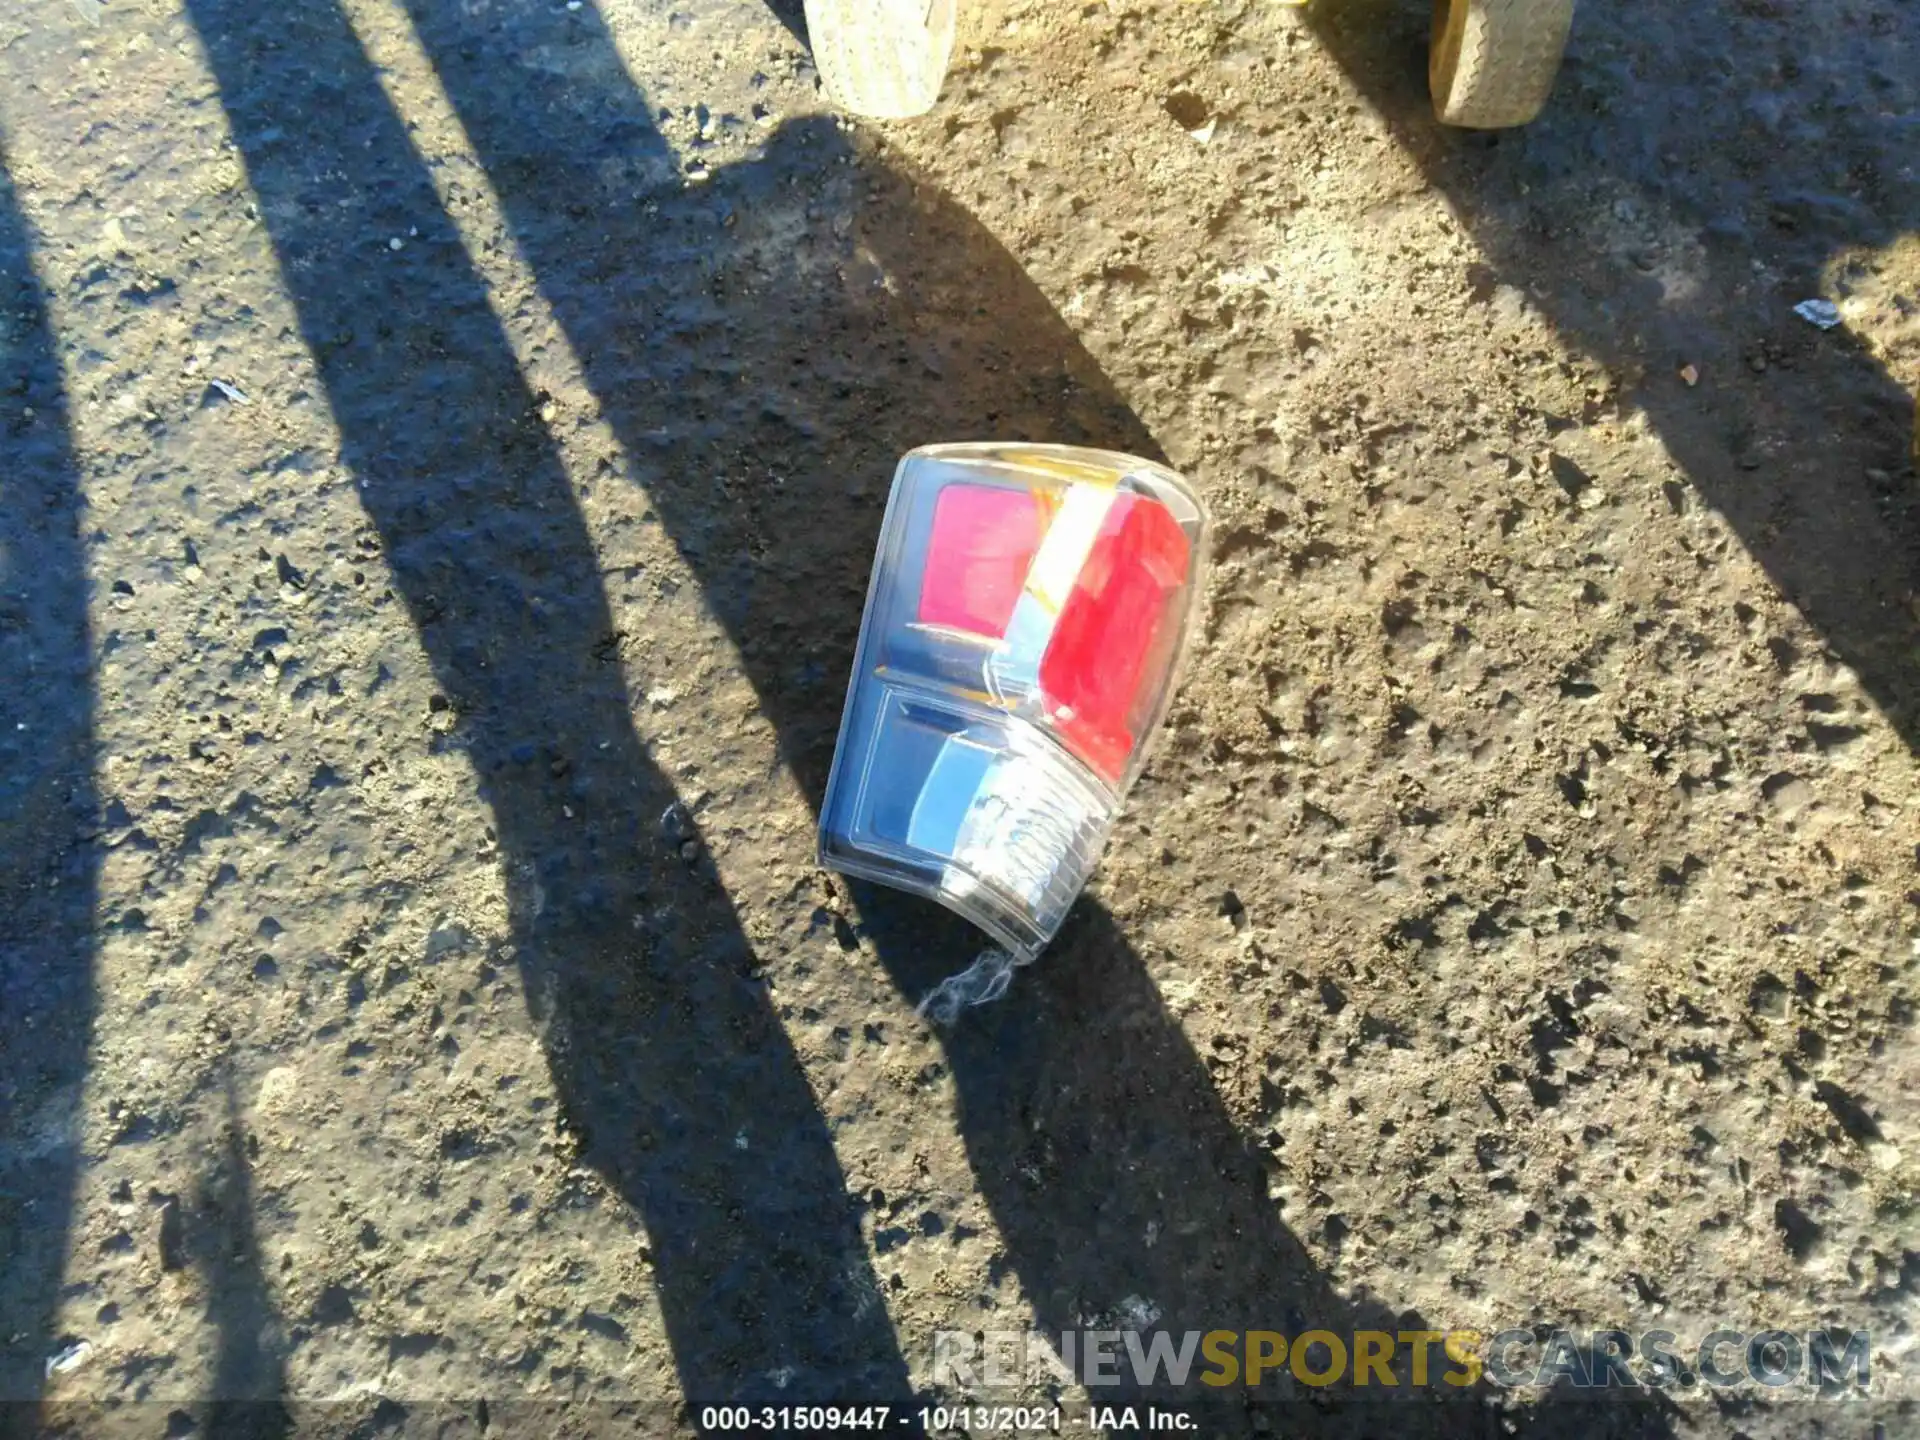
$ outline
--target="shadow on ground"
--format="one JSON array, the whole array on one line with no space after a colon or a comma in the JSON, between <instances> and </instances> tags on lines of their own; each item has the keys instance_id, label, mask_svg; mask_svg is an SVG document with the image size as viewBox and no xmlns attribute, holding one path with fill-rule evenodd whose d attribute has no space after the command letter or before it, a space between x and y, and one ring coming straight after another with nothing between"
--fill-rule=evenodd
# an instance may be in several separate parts
<instances>
[{"instance_id":1,"label":"shadow on ground","mask_svg":"<svg viewBox=\"0 0 1920 1440\"><path fill-rule=\"evenodd\" d=\"M96 999L92 970L98 868L91 654L83 509L58 350L32 259L33 239L19 206L0 136L0 678L0 964L0 1402L32 1400L40 1394L48 1361L76 1339L51 1333L68 1240L81 1141L81 1094Z\"/></svg>"},{"instance_id":2,"label":"shadow on ground","mask_svg":"<svg viewBox=\"0 0 1920 1440\"><path fill-rule=\"evenodd\" d=\"M1694 491L1668 490L1676 509L1696 498L1716 510L1916 751L1920 749L1920 491L1910 467L1915 402L1845 328L1822 333L1792 312L1796 302L1826 293L1822 272L1845 251L1881 248L1920 231L1920 12L1867 0L1804 7L1759 0L1676 6L1653 0L1614 0L1580 7L1568 59L1546 112L1531 127L1492 135L1447 130L1432 121L1425 83L1426 11L1398 0L1340 0L1308 11L1315 33L1457 213L1486 259L1475 287L1518 286L1573 349L1600 360L1621 382L1621 402L1642 407ZM1852 737L1812 716L1807 744L1828 749ZM1778 636L1769 645L1783 676L1805 658Z\"/></svg>"},{"instance_id":3,"label":"shadow on ground","mask_svg":"<svg viewBox=\"0 0 1920 1440\"><path fill-rule=\"evenodd\" d=\"M582 1152L645 1220L669 1336L691 1400L906 1396L908 1384L826 1127L759 980L733 910L707 865L686 866L660 836L660 817L677 797L639 744L610 642L613 632L596 554L563 465L461 241L345 16L326 0L265 9L239 0L192 0L188 9L210 61L380 550L411 615L490 805L509 874L515 945L530 1000L543 1007L551 1067ZM679 258L613 248L595 257L637 266L686 264ZM649 144L646 127L584 142L628 151ZM623 304L622 275L610 275L605 304ZM385 248L392 234L415 235L403 257Z\"/></svg>"},{"instance_id":4,"label":"shadow on ground","mask_svg":"<svg viewBox=\"0 0 1920 1440\"><path fill-rule=\"evenodd\" d=\"M223 1084L224 1111L216 1145L193 1198L192 1236L208 1296L209 1317L216 1339L213 1402L205 1416L206 1432L214 1440L279 1440L293 1429L293 1417L281 1399L285 1392L285 1328L275 1307L259 1240L250 1150L257 1145L245 1132L231 1069Z\"/></svg>"},{"instance_id":5,"label":"shadow on ground","mask_svg":"<svg viewBox=\"0 0 1920 1440\"><path fill-rule=\"evenodd\" d=\"M663 862L650 825L673 796L635 739L617 671L594 655L611 626L585 524L470 264L353 35L329 0L309 0L265 18L236 0L191 0L255 187L389 561L468 737L512 865L534 873L544 904L521 896L514 915L530 993L553 996L555 1075L591 1158L643 1214L661 1259L657 1278L684 1389L697 1400L752 1394L776 1355L795 1368L789 1394L901 1394L902 1363L864 1261L833 1153L713 877ZM869 565L893 461L918 442L990 437L1092 443L1154 454L1153 442L1013 259L968 216L826 120L784 125L757 158L689 189L659 173L668 152L594 10L410 0L408 10L536 276L654 508L734 639L787 760L817 807L832 751ZM1090 905L1013 1003L968 1021L948 1041L968 1151L1041 1326L1098 1325L1150 1296L1165 1329L1393 1326L1418 1320L1340 1299L1266 1201L1261 1167L1112 919ZM862 890L854 913L905 993L915 997L970 958L978 938L929 905ZM1475 1399L1401 1407L1395 1425L1476 1434L1497 1421ZM1300 1407L1291 1431L1368 1433L1381 1412ZM785 1140L739 1152L729 1141L743 1124ZM1639 1431L1653 1412L1609 1407L1603 1418ZM377 248L414 225L420 236L397 261Z\"/></svg>"},{"instance_id":6,"label":"shadow on ground","mask_svg":"<svg viewBox=\"0 0 1920 1440\"><path fill-rule=\"evenodd\" d=\"M676 798L634 734L591 534L486 292L366 54L332 1L188 0L379 543L460 726L515 875L514 936L529 995L546 1006L552 1071L585 1154L645 1219L682 1389L699 1400L905 1397L909 1385L828 1135L714 875L660 843L658 818ZM734 639L790 765L819 804L888 476L898 453L925 440L994 437L1089 442L1153 454L1153 443L1013 259L970 218L828 122L786 125L757 158L690 190L656 176L670 156L593 9L409 0L410 14L640 482ZM1664 51L1596 41L1568 76L1557 117L1517 140L1440 137L1424 120L1417 22L1379 0L1355 0L1321 23L1323 38L1467 217L1496 277L1521 280L1574 342L1645 381L1635 393L1689 475L1913 741L1912 507L1869 474L1902 475L1907 401L1860 352L1779 316L1837 244L1884 242L1916 215L1898 127L1875 128L1874 104L1835 104L1835 69L1806 61L1785 11L1752 5L1724 37L1711 20L1654 22L1649 4L1598 23L1690 26ZM1266 1202L1261 1166L1112 918L1089 904L1012 1003L968 1018L947 1040L967 1149L1037 1323L1056 1330L1121 1321L1149 1299L1163 1329L1425 1328L1386 1301L1343 1299ZM0 270L10 388L0 395L0 670L35 682L7 690L0 768L8 873L0 935L6 1150L0 1153L0 1264L8 1397L37 1390L66 1241L92 992L91 709L79 493L45 303L26 263L27 233L8 190L0 190ZM1766 370L1707 353L1686 306L1575 236L1607 176L1706 235L1703 293L1743 296ZM1495 1413L1472 1396L1379 1408L1324 1394L1292 1402L1286 1433L1662 1433L1671 1418L1658 1402ZM917 996L969 958L977 940L930 906L863 889L857 917L905 994ZM238 1400L279 1383L256 1244L232 1251L220 1375ZM1699 96L1771 81L1823 92L1796 109L1742 97L1717 112ZM208 1193L215 1210L248 1202L244 1151L232 1151ZM1867 96L1906 96L1912 80L1849 60ZM1729 384L1688 392L1673 374L1682 356ZM1783 280L1762 294L1750 279L1761 257ZM1904 10L1891 39L1913 49Z\"/></svg>"}]
</instances>

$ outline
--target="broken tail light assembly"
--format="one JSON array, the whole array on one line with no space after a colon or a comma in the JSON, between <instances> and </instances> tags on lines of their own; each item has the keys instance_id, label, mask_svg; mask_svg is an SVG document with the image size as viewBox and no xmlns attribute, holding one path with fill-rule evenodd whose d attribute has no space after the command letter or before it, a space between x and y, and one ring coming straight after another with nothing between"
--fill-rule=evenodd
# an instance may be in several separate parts
<instances>
[{"instance_id":1,"label":"broken tail light assembly","mask_svg":"<svg viewBox=\"0 0 1920 1440\"><path fill-rule=\"evenodd\" d=\"M1055 446L964 444L915 449L898 466L884 520L821 824L819 853L826 867L930 896L983 929L1018 960L1031 959L1051 939L1095 865L1171 693L1202 585L1207 517L1185 480L1158 464L1117 453Z\"/></svg>"}]
</instances>

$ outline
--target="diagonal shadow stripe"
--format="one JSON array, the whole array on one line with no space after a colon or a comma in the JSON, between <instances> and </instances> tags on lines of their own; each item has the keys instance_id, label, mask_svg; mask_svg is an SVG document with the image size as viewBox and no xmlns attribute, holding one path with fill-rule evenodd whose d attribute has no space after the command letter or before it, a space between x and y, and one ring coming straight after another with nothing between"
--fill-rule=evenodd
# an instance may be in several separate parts
<instances>
[{"instance_id":1,"label":"diagonal shadow stripe","mask_svg":"<svg viewBox=\"0 0 1920 1440\"><path fill-rule=\"evenodd\" d=\"M716 170L706 184L638 193L607 180L603 161L648 126L646 100L618 66L612 40L594 7L497 6L483 13L451 0L405 0L416 30L498 195L510 228L664 526L732 636L785 757L817 810L833 746L889 473L902 450L938 439L1011 438L1097 444L1158 456L1153 439L1012 255L969 214L825 119L783 124L756 158ZM951 1324L992 1328L1095 1329L1151 1307L1156 1330L1425 1327L1379 1300L1343 1298L1266 1198L1264 1169L1122 927L1092 900L1005 1003L967 1017L945 1041L964 1145L1019 1284L1018 1304L957 1301ZM1246 1433L1268 1423L1288 1435L1484 1435L1532 1414L1498 1415L1474 1392L1447 1404L1310 1403L1281 1380L1257 1397L1286 1407L1256 1418L1246 1399L1189 1388L1209 1434ZM844 942L870 945L903 993L914 998L972 957L979 936L926 901L859 886L837 916ZM1666 1429L1658 1406L1595 1407L1588 1434L1654 1435ZM1138 1399L1124 1382L1098 1399Z\"/></svg>"},{"instance_id":2,"label":"diagonal shadow stripe","mask_svg":"<svg viewBox=\"0 0 1920 1440\"><path fill-rule=\"evenodd\" d=\"M34 1400L60 1337L51 1332L71 1224L81 1139L81 1098L96 1002L93 927L98 878L91 652L82 496L56 342L31 257L33 237L19 206L0 136L0 1009L0 1402Z\"/></svg>"},{"instance_id":3,"label":"diagonal shadow stripe","mask_svg":"<svg viewBox=\"0 0 1920 1440\"><path fill-rule=\"evenodd\" d=\"M1486 258L1475 286L1518 285L1573 350L1597 358L1624 381L1621 403L1642 409L1694 492L1729 522L1752 557L1858 679L1911 749L1920 750L1920 499L1911 477L1916 401L1845 328L1821 334L1792 312L1794 302L1822 292L1823 270L1836 255L1920 234L1920 177L1912 163L1920 121L1920 17L1912 7L1669 5L1632 0L1581 6L1568 59L1543 117L1524 129L1490 136L1445 130L1432 120L1425 89L1423 17L1391 0L1347 0L1307 12L1314 33L1461 219ZM1698 249L1682 285L1657 273L1668 236ZM1772 650L1784 684L1802 658L1782 640ZM1691 362L1699 385L1680 377Z\"/></svg>"},{"instance_id":4,"label":"diagonal shadow stripe","mask_svg":"<svg viewBox=\"0 0 1920 1440\"><path fill-rule=\"evenodd\" d=\"M771 1009L737 919L709 866L686 867L659 842L658 818L676 796L637 740L621 676L595 649L613 630L590 535L480 280L345 16L327 0L266 9L240 0L192 0L188 10L205 46L312 354L394 579L460 724L512 873L514 939L530 997L547 996L549 1063L583 1153L645 1220L664 1318L687 1400L906 1396L907 1382L825 1124ZM384 237L415 231L404 257L387 253Z\"/></svg>"}]
</instances>

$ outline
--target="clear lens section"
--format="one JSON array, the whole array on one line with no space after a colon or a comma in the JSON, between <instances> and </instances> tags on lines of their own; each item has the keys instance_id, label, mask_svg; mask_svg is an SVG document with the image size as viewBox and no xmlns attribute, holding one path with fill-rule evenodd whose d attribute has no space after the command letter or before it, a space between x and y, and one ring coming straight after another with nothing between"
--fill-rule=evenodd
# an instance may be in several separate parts
<instances>
[{"instance_id":1,"label":"clear lens section","mask_svg":"<svg viewBox=\"0 0 1920 1440\"><path fill-rule=\"evenodd\" d=\"M900 464L889 503L821 826L822 863L931 896L970 919L1019 956L1032 956L1050 939L1091 872L1170 691L1189 628L1204 555L1205 514L1182 480L1160 466L1111 452L1028 446L942 446L913 452Z\"/></svg>"},{"instance_id":2,"label":"clear lens section","mask_svg":"<svg viewBox=\"0 0 1920 1440\"><path fill-rule=\"evenodd\" d=\"M830 867L927 893L972 920L1017 954L1033 954L1051 937L1094 868L1113 814L1113 800L1052 743L986 708L958 704L924 690L880 685L856 773L844 748L828 813L843 822L823 827L823 859Z\"/></svg>"}]
</instances>

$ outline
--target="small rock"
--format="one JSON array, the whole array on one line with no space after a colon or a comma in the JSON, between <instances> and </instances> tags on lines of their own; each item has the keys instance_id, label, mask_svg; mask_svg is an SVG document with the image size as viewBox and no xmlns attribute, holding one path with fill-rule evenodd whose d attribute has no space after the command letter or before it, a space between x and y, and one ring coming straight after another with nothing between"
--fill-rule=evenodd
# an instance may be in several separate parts
<instances>
[{"instance_id":1,"label":"small rock","mask_svg":"<svg viewBox=\"0 0 1920 1440\"><path fill-rule=\"evenodd\" d=\"M1679 371L1679 376L1689 388L1697 386L1700 376L1697 367L1691 364L1685 364Z\"/></svg>"},{"instance_id":2,"label":"small rock","mask_svg":"<svg viewBox=\"0 0 1920 1440\"><path fill-rule=\"evenodd\" d=\"M1214 118L1206 101L1198 95L1189 91L1175 91L1162 101L1163 108L1181 129L1198 138L1198 132L1205 128L1210 139Z\"/></svg>"}]
</instances>

